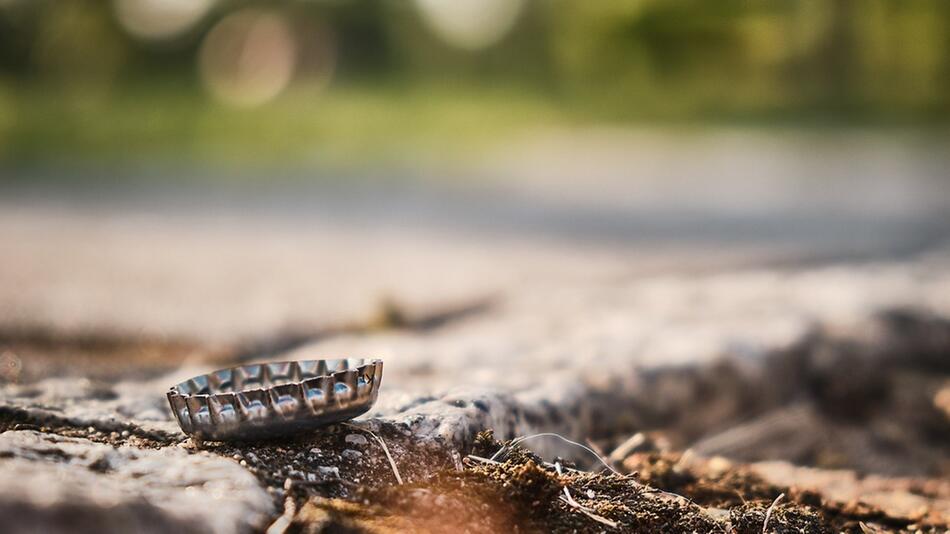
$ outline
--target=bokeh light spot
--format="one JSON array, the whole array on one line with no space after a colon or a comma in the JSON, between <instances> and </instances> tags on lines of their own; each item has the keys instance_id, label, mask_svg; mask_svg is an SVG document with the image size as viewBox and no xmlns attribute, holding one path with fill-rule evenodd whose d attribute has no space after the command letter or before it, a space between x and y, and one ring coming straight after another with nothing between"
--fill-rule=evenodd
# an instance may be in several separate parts
<instances>
[{"instance_id":1,"label":"bokeh light spot","mask_svg":"<svg viewBox=\"0 0 950 534\"><path fill-rule=\"evenodd\" d=\"M159 40L170 39L181 35L198 23L209 11L215 4L217 0L114 0L115 15L122 28L135 37L153 40Z\"/></svg>"},{"instance_id":2,"label":"bokeh light spot","mask_svg":"<svg viewBox=\"0 0 950 534\"><path fill-rule=\"evenodd\" d=\"M416 0L417 5L427 25L447 43L462 49L473 50L483 49L497 42L511 30L523 8L524 0Z\"/></svg>"},{"instance_id":3,"label":"bokeh light spot","mask_svg":"<svg viewBox=\"0 0 950 534\"><path fill-rule=\"evenodd\" d=\"M209 33L202 44L199 57L200 74L207 88L220 101L236 106L251 107L265 103L280 94L290 82L296 69L298 48L293 31L283 16L275 12L249 9L228 16L218 23Z\"/></svg>"},{"instance_id":4,"label":"bokeh light spot","mask_svg":"<svg viewBox=\"0 0 950 534\"><path fill-rule=\"evenodd\" d=\"M22 360L14 353L10 351L5 351L0 356L0 383L5 382L11 382L16 383L19 379L22 369Z\"/></svg>"}]
</instances>

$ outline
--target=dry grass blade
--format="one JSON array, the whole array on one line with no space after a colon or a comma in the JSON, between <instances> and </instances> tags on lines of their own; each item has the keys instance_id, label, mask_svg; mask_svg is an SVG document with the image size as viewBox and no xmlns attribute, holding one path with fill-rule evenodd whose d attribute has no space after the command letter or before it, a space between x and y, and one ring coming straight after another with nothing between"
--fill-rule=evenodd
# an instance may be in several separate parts
<instances>
[{"instance_id":1,"label":"dry grass blade","mask_svg":"<svg viewBox=\"0 0 950 534\"><path fill-rule=\"evenodd\" d=\"M562 496L558 498L563 502L576 509L591 519L612 528L618 528L618 523L598 515L571 499Z\"/></svg>"},{"instance_id":2,"label":"dry grass blade","mask_svg":"<svg viewBox=\"0 0 950 534\"><path fill-rule=\"evenodd\" d=\"M514 439L508 444L499 449L490 459L495 460L510 449L526 441L541 437L555 437L569 444L580 448L588 452L596 458L602 464L615 475L622 476L619 472L614 469L604 458L589 446L573 441L556 433L540 433L531 435L519 437Z\"/></svg>"},{"instance_id":3,"label":"dry grass blade","mask_svg":"<svg viewBox=\"0 0 950 534\"><path fill-rule=\"evenodd\" d=\"M398 484L401 485L404 483L397 466L384 440L376 434L370 430L351 423L342 423L345 425L365 432L372 436L380 445L389 463Z\"/></svg>"},{"instance_id":4,"label":"dry grass blade","mask_svg":"<svg viewBox=\"0 0 950 534\"><path fill-rule=\"evenodd\" d=\"M618 526L618 523L595 513L591 510L577 502L572 496L567 486L562 488L564 495L559 499L561 500L590 518L602 524L615 528ZM559 476L564 476L559 462L555 462L554 466Z\"/></svg>"},{"instance_id":5,"label":"dry grass blade","mask_svg":"<svg viewBox=\"0 0 950 534\"><path fill-rule=\"evenodd\" d=\"M647 440L645 434L638 432L629 438L614 449L607 458L610 462L619 464L622 461L633 452L643 446Z\"/></svg>"},{"instance_id":6,"label":"dry grass blade","mask_svg":"<svg viewBox=\"0 0 950 534\"><path fill-rule=\"evenodd\" d=\"M468 459L482 463L486 463L496 465L501 465L501 462L494 460L477 456L470 454L466 456Z\"/></svg>"},{"instance_id":7,"label":"dry grass blade","mask_svg":"<svg viewBox=\"0 0 950 534\"><path fill-rule=\"evenodd\" d=\"M664 495L677 499L681 500L685 502L690 505L698 506L693 500L683 495L668 491L657 488L654 488L641 483L637 483L644 493L649 493L653 494Z\"/></svg>"},{"instance_id":8,"label":"dry grass blade","mask_svg":"<svg viewBox=\"0 0 950 534\"><path fill-rule=\"evenodd\" d=\"M589 449L595 453L604 465L609 465L608 463L609 459L603 450L595 443L589 438L584 441L589 448Z\"/></svg>"},{"instance_id":9,"label":"dry grass blade","mask_svg":"<svg viewBox=\"0 0 950 534\"><path fill-rule=\"evenodd\" d=\"M762 534L767 534L768 523L769 523L773 511L780 501L785 497L785 493L781 493L772 503L769 507L766 512L765 518L763 523Z\"/></svg>"}]
</instances>

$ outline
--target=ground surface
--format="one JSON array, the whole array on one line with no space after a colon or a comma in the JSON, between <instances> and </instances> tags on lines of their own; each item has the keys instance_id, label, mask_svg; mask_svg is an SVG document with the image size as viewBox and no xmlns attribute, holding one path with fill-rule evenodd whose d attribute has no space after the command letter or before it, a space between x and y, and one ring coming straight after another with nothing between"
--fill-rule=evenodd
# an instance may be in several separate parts
<instances>
[{"instance_id":1,"label":"ground surface","mask_svg":"<svg viewBox=\"0 0 950 534\"><path fill-rule=\"evenodd\" d=\"M0 213L0 460L0 512L5 532L60 531L222 532L356 530L497 531L511 525L522 531L763 531L800 532L945 531L950 503L950 251L947 245L946 191L935 167L888 156L905 175L900 180L872 165L866 198L847 194L859 181L801 183L777 200L740 172L725 192L704 205L699 179L666 186L680 202L658 205L629 181L593 172L591 188L556 178L576 174L555 164L545 184L499 182L478 190L415 184L326 189L203 190L12 188ZM364 419L291 440L250 444L199 443L185 438L172 421L163 394L170 385L201 372L239 362L338 355L383 357L387 364L379 403ZM502 445L478 434L489 428L500 441L546 431L595 445L621 475L588 475L567 468L598 469L590 454L555 438L535 438L524 444L565 473L520 452L485 463ZM644 175L726 173L730 165L718 159L736 140L728 136L664 162L655 159ZM759 166L793 167L801 147L779 143ZM807 163L814 176L836 175L842 163L830 155ZM376 437L386 443L396 467L391 466Z\"/></svg>"}]
</instances>

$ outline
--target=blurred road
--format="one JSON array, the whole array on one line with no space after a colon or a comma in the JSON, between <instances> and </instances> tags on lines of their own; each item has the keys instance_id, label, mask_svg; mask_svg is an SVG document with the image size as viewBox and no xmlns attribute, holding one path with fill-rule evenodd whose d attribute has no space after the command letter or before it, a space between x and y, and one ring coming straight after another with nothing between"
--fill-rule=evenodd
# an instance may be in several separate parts
<instances>
[{"instance_id":1,"label":"blurred road","mask_svg":"<svg viewBox=\"0 0 950 534\"><path fill-rule=\"evenodd\" d=\"M933 145L879 134L757 134L746 131L679 133L594 131L535 138L455 172L394 170L330 179L318 172L282 171L109 170L106 176L78 170L8 170L0 201L0 246L6 259L0 265L0 324L6 329L46 329L57 332L103 332L116 335L182 338L203 341L265 339L286 331L316 331L369 320L388 301L410 313L424 315L516 292L527 281L611 280L646 275L717 271L736 267L818 265L844 261L898 259L939 246L950 234L950 156ZM54 174L74 171L71 180Z\"/></svg>"}]
</instances>

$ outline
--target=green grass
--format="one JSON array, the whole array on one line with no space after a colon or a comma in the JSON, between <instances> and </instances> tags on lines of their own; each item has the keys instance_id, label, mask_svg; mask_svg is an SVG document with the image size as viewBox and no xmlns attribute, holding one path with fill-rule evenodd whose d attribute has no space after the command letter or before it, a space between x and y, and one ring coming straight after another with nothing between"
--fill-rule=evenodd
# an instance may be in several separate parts
<instances>
[{"instance_id":1,"label":"green grass","mask_svg":"<svg viewBox=\"0 0 950 534\"><path fill-rule=\"evenodd\" d=\"M199 90L163 86L126 88L108 93L88 91L59 91L49 87L8 89L0 94L0 159L9 162L156 161L193 162L230 165L265 164L373 165L388 162L411 162L421 158L448 159L469 158L523 131L565 123L566 118L552 102L519 90L426 87L409 89L352 86L329 89L297 87L269 103L253 109L237 109L215 102Z\"/></svg>"},{"instance_id":2,"label":"green grass","mask_svg":"<svg viewBox=\"0 0 950 534\"><path fill-rule=\"evenodd\" d=\"M750 98L738 98L748 109L713 98L702 99L685 88L661 93L606 88L598 93L559 98L514 85L359 84L339 85L327 89L298 85L268 104L252 109L236 109L213 101L204 91L187 81L176 84L166 80L159 84L127 83L107 91L65 87L49 84L34 86L0 84L0 165L86 165L151 163L224 167L359 169L373 170L423 164L466 165L491 150L538 130L591 124L684 126L739 125L769 128L788 126L816 129L842 126L896 127L915 130L927 123L916 116L901 113L889 118L884 111L858 118L841 117L815 106L792 107L781 101L753 105ZM938 120L928 126L946 133L946 121Z\"/></svg>"}]
</instances>

